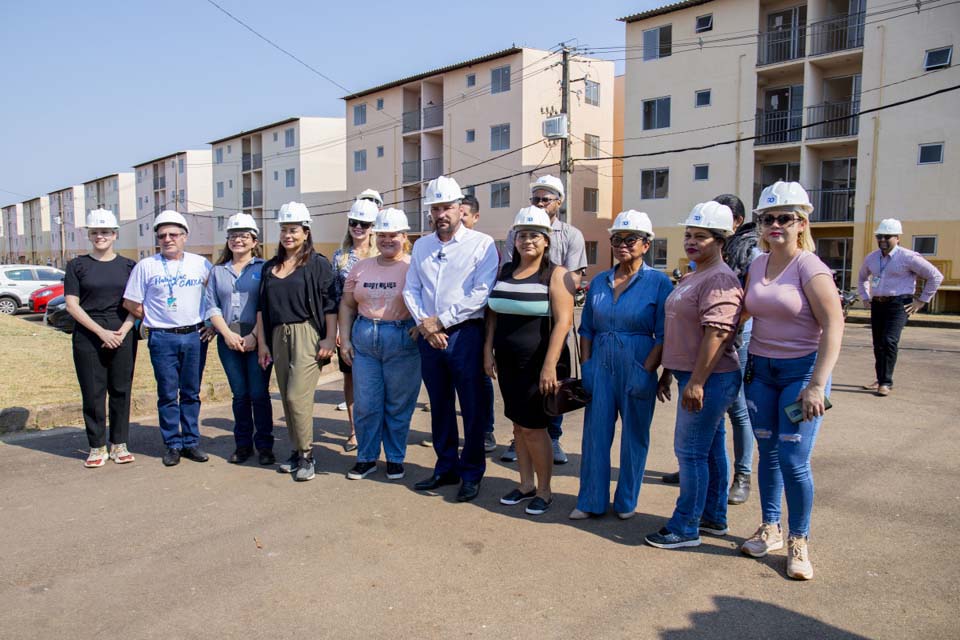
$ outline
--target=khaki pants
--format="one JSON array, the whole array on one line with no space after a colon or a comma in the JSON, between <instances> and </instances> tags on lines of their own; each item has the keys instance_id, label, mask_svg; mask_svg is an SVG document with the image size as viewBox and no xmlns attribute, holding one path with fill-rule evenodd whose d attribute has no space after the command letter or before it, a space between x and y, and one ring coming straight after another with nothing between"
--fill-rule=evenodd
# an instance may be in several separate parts
<instances>
[{"instance_id":1,"label":"khaki pants","mask_svg":"<svg viewBox=\"0 0 960 640\"><path fill-rule=\"evenodd\" d=\"M314 396L321 369L320 364L316 358L319 348L320 338L317 332L309 322L280 325L273 329L272 343L274 367L288 429L289 438L294 449L301 452L310 452L313 440L313 420Z\"/></svg>"}]
</instances>

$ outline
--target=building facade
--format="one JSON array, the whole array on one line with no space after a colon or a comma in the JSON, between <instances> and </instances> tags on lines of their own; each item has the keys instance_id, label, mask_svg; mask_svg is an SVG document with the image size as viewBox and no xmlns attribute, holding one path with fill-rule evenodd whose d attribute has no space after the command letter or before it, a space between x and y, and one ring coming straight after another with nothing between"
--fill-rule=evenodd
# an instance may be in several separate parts
<instances>
[{"instance_id":1,"label":"building facade","mask_svg":"<svg viewBox=\"0 0 960 640\"><path fill-rule=\"evenodd\" d=\"M23 227L23 203L15 203L2 208L3 243L2 250L2 261L6 264L13 264L25 262Z\"/></svg>"},{"instance_id":2,"label":"building facade","mask_svg":"<svg viewBox=\"0 0 960 640\"><path fill-rule=\"evenodd\" d=\"M40 196L23 202L23 226L24 245L23 250L28 263L37 265L52 264L51 248L52 244L49 200L48 196Z\"/></svg>"},{"instance_id":3,"label":"building facade","mask_svg":"<svg viewBox=\"0 0 960 640\"><path fill-rule=\"evenodd\" d=\"M637 155L721 143L710 148L624 159L623 204L650 213L659 239L651 257L658 268L685 268L680 223L693 205L725 192L737 193L752 210L761 189L778 180L797 180L809 191L815 210L810 220L819 256L835 270L840 288L853 288L862 259L875 248L873 232L880 219L894 217L904 221L903 245L925 254L948 278L933 307L942 310L960 310L960 186L955 180L960 162L956 94L944 94L914 103L857 116L860 112L936 91L955 84L949 68L960 31L960 7L951 2L927 2L911 11L891 12L874 0L810 0L803 2L744 0L688 0L626 17L625 155Z\"/></svg>"},{"instance_id":4,"label":"building facade","mask_svg":"<svg viewBox=\"0 0 960 640\"><path fill-rule=\"evenodd\" d=\"M88 252L89 246L85 226L86 209L85 202L85 190L82 184L58 190L48 194L50 208L51 236L51 251L53 264L62 269L69 260L77 256Z\"/></svg>"},{"instance_id":5,"label":"building facade","mask_svg":"<svg viewBox=\"0 0 960 640\"><path fill-rule=\"evenodd\" d=\"M101 177L84 183L84 203L86 210L101 209L111 210L117 218L119 226L119 234L114 246L117 253L134 260L138 259L138 252L135 228L137 221L134 172L120 172Z\"/></svg>"}]
</instances>

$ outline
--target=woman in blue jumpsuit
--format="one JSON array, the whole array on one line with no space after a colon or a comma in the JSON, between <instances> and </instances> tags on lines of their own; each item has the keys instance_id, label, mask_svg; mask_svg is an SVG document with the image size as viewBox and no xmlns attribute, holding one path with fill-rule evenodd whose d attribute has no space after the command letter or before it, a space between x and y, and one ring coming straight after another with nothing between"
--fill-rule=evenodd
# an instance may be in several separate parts
<instances>
[{"instance_id":1,"label":"woman in blue jumpsuit","mask_svg":"<svg viewBox=\"0 0 960 640\"><path fill-rule=\"evenodd\" d=\"M581 319L582 380L592 399L586 408L577 506L570 514L570 519L583 519L605 513L609 505L611 469L611 450L617 418L622 422L620 466L613 508L621 519L627 519L635 513L649 445L649 432L656 400L657 374L663 345L665 301L673 287L666 275L644 264L643 256L650 247L654 236L649 218L645 213L630 210L619 213L610 231L614 256L619 265L593 278Z\"/></svg>"}]
</instances>

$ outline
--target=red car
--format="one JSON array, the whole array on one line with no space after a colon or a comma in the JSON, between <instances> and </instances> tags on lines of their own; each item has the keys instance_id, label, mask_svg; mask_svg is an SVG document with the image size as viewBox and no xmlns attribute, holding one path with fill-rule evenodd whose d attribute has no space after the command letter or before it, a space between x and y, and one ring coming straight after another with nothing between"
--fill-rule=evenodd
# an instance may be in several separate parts
<instances>
[{"instance_id":1,"label":"red car","mask_svg":"<svg viewBox=\"0 0 960 640\"><path fill-rule=\"evenodd\" d=\"M31 293L29 300L29 310L34 313L45 313L48 302L53 299L64 294L64 283L57 283L37 290Z\"/></svg>"}]
</instances>

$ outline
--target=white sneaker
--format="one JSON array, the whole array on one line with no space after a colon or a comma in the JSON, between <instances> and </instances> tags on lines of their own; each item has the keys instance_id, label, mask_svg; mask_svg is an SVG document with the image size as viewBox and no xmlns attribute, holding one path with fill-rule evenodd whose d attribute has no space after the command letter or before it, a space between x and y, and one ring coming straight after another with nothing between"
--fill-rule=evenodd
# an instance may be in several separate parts
<instances>
[{"instance_id":1,"label":"white sneaker","mask_svg":"<svg viewBox=\"0 0 960 640\"><path fill-rule=\"evenodd\" d=\"M123 443L112 445L110 451L109 458L113 460L117 464L125 464L135 462L135 457L128 450L127 445Z\"/></svg>"},{"instance_id":2,"label":"white sneaker","mask_svg":"<svg viewBox=\"0 0 960 640\"><path fill-rule=\"evenodd\" d=\"M786 573L790 578L798 580L809 580L813 578L813 569L810 561L806 538L799 536L789 536L787 542L788 551L787 558L787 566Z\"/></svg>"},{"instance_id":3,"label":"white sneaker","mask_svg":"<svg viewBox=\"0 0 960 640\"><path fill-rule=\"evenodd\" d=\"M744 554L756 558L764 557L771 551L780 550L783 546L783 538L781 529L779 524L763 523L753 535L753 536L743 543L741 550Z\"/></svg>"},{"instance_id":4,"label":"white sneaker","mask_svg":"<svg viewBox=\"0 0 960 640\"><path fill-rule=\"evenodd\" d=\"M109 458L106 446L91 449L88 456L84 464L85 468L98 468L104 466Z\"/></svg>"},{"instance_id":5,"label":"white sneaker","mask_svg":"<svg viewBox=\"0 0 960 640\"><path fill-rule=\"evenodd\" d=\"M345 401L340 403L336 406L336 410L339 411L347 411L347 404Z\"/></svg>"}]
</instances>

